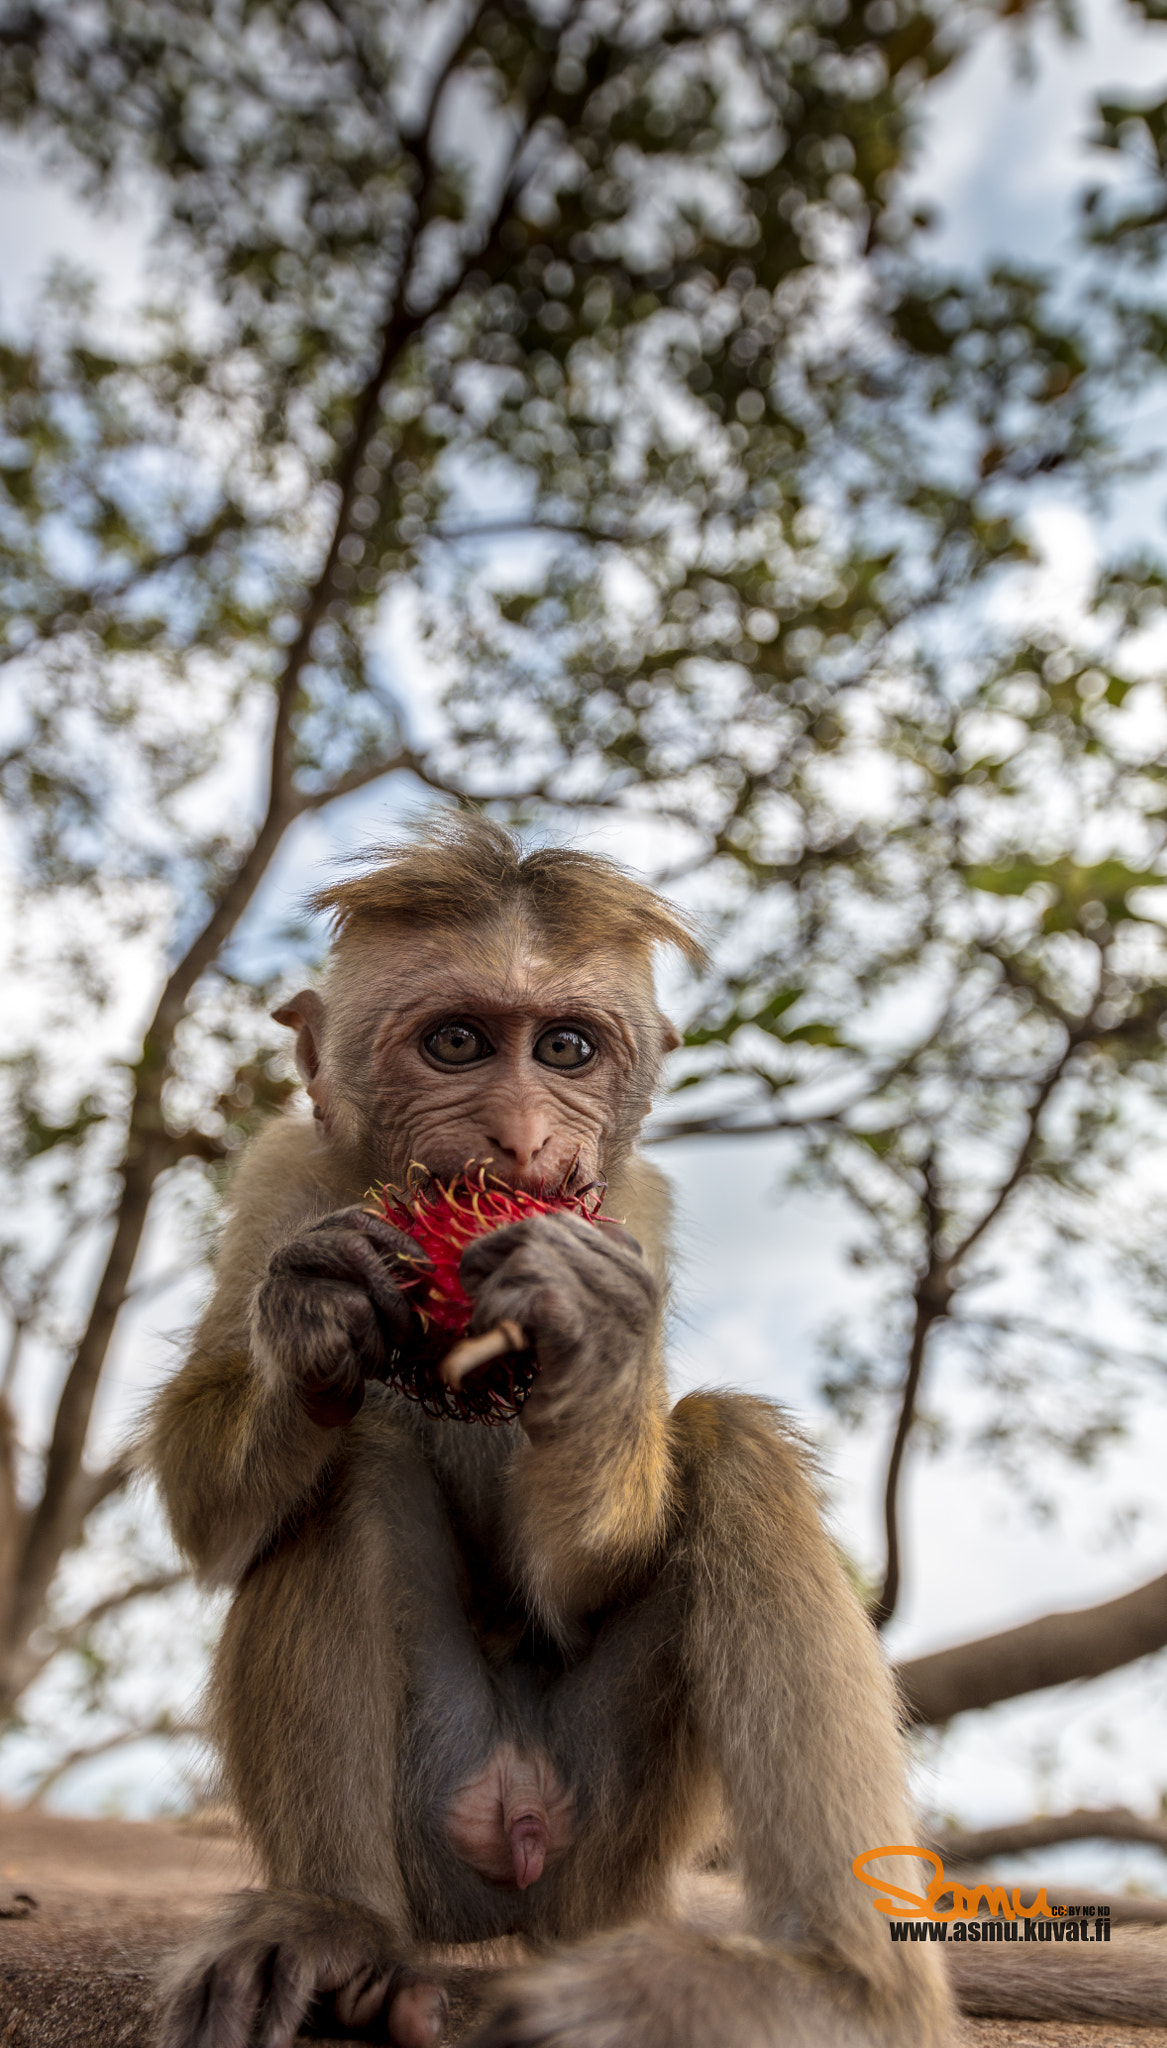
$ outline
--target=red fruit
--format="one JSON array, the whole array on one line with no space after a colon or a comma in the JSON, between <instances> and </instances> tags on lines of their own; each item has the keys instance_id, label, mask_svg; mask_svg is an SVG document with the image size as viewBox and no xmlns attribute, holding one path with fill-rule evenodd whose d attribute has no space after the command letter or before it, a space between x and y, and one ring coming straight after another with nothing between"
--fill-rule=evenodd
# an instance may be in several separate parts
<instances>
[{"instance_id":1,"label":"red fruit","mask_svg":"<svg viewBox=\"0 0 1167 2048\"><path fill-rule=\"evenodd\" d=\"M447 1184L426 1176L403 1189L387 1186L377 1190L376 1211L415 1242L428 1263L400 1281L433 1343L432 1356L401 1363L390 1380L402 1393L420 1401L432 1413L467 1420L502 1421L516 1415L537 1370L532 1352L509 1353L475 1374L456 1389L446 1387L437 1375L436 1362L467 1334L473 1306L458 1278L462 1253L475 1238L537 1216L566 1212L595 1223L603 1198L603 1186L592 1185L577 1193L531 1194L489 1177L482 1167Z\"/></svg>"}]
</instances>

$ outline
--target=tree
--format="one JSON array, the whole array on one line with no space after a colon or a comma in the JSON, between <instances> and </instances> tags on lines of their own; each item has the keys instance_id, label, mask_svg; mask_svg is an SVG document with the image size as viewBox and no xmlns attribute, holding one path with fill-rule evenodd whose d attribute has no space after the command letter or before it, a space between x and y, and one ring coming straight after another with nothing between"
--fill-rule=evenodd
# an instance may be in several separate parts
<instances>
[{"instance_id":1,"label":"tree","mask_svg":"<svg viewBox=\"0 0 1167 2048\"><path fill-rule=\"evenodd\" d=\"M105 0L93 10L18 3L3 25L0 117L98 205L143 190L158 216L156 302L121 336L79 279L57 275L31 331L4 344L0 531L13 711L2 763L26 901L58 906L48 966L101 1012L128 947L156 995L109 1030L46 1013L11 1066L14 1223L4 1254L13 1382L24 1346L47 1352L60 1393L21 1471L8 1407L0 1488L3 1700L12 1707L49 1656L167 1574L155 1565L79 1614L59 1610L61 1561L121 1495L128 1462L87 1463L95 1398L149 1228L212 1197L225 1161L290 1086L264 1020L292 941L256 968L246 922L285 838L313 814L386 780L524 820L606 813L650 822L668 849L667 871L717 926L719 971L689 1038L691 1098L669 1129L797 1128L808 1168L852 1193L909 1311L906 1358L850 1362L834 1377L834 1398L857 1414L899 1378L902 1422L890 1493L885 1615L896 1602L898 1470L936 1338L977 1278L971 1257L1015 1200L1065 1235L1080 1226L1136 1092L1157 1090L1163 982L1154 921L1137 892L1160 874L1155 750L1125 737L1126 647L1160 586L1141 566L1110 576L1076 647L1004 624L992 593L1027 561L1026 509L1048 475L1097 489L1120 465L1107 414L1117 380L1156 373L1161 341L1144 304L1111 288L1106 321L1086 319L1042 277L933 278L901 192L926 90L992 16L973 8L573 5ZM879 1019L890 994L927 1019L899 1041ZM1134 792L1130 845L1089 853ZM981 1151L972 1177L943 1120L958 1112ZM853 794L879 763L884 799Z\"/></svg>"}]
</instances>

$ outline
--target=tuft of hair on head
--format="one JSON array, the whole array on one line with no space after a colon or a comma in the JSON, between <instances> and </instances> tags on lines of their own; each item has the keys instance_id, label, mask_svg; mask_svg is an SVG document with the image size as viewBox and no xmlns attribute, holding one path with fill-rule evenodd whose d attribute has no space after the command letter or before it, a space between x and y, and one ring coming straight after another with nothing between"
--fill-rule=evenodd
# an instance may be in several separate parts
<instances>
[{"instance_id":1,"label":"tuft of hair on head","mask_svg":"<svg viewBox=\"0 0 1167 2048\"><path fill-rule=\"evenodd\" d=\"M482 814L467 810L428 817L412 842L371 846L348 861L349 875L312 894L307 908L329 915L336 939L384 925L416 930L481 927L510 912L523 916L561 952L567 935L571 948L632 946L646 952L657 946L677 948L695 967L705 963L705 949L684 915L606 856L566 847L538 848L526 853L512 833Z\"/></svg>"}]
</instances>

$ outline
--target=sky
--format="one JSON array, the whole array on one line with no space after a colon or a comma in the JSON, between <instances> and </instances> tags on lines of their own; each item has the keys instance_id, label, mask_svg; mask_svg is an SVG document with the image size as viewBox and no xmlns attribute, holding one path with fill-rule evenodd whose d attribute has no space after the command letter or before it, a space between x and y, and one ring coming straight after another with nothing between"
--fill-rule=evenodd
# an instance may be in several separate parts
<instances>
[{"instance_id":1,"label":"sky","mask_svg":"<svg viewBox=\"0 0 1167 2048\"><path fill-rule=\"evenodd\" d=\"M841 1311L864 1305L863 1281L847 1263L848 1221L837 1201L781 1193L789 1155L778 1138L662 1147L656 1154L676 1186L680 1254L673 1352L676 1387L729 1383L784 1402L820 1445L834 1525L850 1551L870 1566L880 1555L879 1498L886 1447L882 1432L841 1439L816 1404L817 1332ZM933 243L938 262L973 262L992 256L1049 257L1069 236L1075 192L1108 169L1084 155L1094 95L1109 88L1167 89L1167 25L1148 26L1111 4L1087 9L1076 40L1041 32L1032 77L1018 61L1016 45L996 31L931 95L931 117L914 176L915 194L937 212ZM893 1656L908 1656L1048 1611L1108 1597L1167 1568L1167 1522L1159 1476L1167 1464L1167 1414L1146 1412L1133 1441L1111 1459L1103 1479L1076 1482L1073 1516L1049 1527L1028 1520L1003 1479L984 1468L912 1457L903 1494L909 1566L903 1604L886 1639ZM971 1826L1024 1815L1035 1807L1124 1802L1152 1809L1167 1781L1167 1653L1089 1687L1067 1688L962 1720L922 1746L918 1763L922 1796ZM115 304L127 312L148 269L147 209L99 224L11 147L0 158L0 320L18 318L52 252L99 268ZM269 876L249 929L284 920L327 860L363 839L389 836L418 798L401 784L348 802L298 828ZM120 1351L126 1368L104 1398L102 1429L115 1436L174 1357L174 1333L193 1308L179 1289L127 1318ZM182 1796L174 1762L148 1745L66 1779L53 1803L89 1811L110 1802L144 1813ZM1042 1870L1109 1884L1130 1877L1167 1892L1167 1872L1154 1852L1092 1847L1043 1855ZM1079 516L1050 505L1068 564L1087 568L1100 540ZM1104 1535L1115 1503L1134 1498L1146 1512L1123 1548ZM194 1690L199 1662L193 1649L175 1684ZM601 830L584 843L607 845Z\"/></svg>"}]
</instances>

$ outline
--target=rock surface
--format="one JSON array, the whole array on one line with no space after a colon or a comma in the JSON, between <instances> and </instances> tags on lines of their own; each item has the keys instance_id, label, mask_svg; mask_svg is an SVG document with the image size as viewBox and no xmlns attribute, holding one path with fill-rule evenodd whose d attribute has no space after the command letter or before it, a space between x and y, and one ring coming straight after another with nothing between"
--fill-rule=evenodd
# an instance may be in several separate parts
<instances>
[{"instance_id":1,"label":"rock surface","mask_svg":"<svg viewBox=\"0 0 1167 2048\"><path fill-rule=\"evenodd\" d=\"M0 2048L149 2048L152 1986L159 1961L214 1899L253 1880L244 1855L230 1835L180 1822L134 1823L0 1812ZM1167 2028L966 2020L962 2048L1167 2048ZM453 2039L463 2036L473 2019L472 1990L457 2003Z\"/></svg>"}]
</instances>

